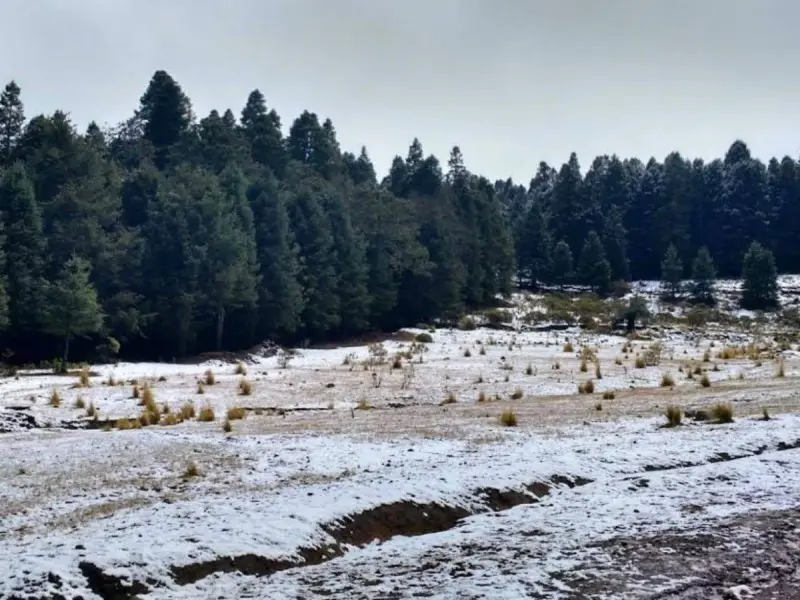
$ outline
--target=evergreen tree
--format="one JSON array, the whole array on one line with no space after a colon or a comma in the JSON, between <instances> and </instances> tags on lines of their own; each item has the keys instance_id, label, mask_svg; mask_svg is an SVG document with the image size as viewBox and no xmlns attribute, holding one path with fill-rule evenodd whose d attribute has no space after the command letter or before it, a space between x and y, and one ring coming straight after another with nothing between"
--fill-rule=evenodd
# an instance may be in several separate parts
<instances>
[{"instance_id":1,"label":"evergreen tree","mask_svg":"<svg viewBox=\"0 0 800 600\"><path fill-rule=\"evenodd\" d=\"M0 95L0 165L10 164L16 143L22 132L25 123L24 108L20 98L21 90L15 81L10 81Z\"/></svg>"},{"instance_id":2,"label":"evergreen tree","mask_svg":"<svg viewBox=\"0 0 800 600\"><path fill-rule=\"evenodd\" d=\"M579 259L578 268L578 276L580 283L591 286L593 290L601 294L605 294L609 290L611 279L611 267L606 257L604 249L600 238L596 232L592 230L588 234Z\"/></svg>"},{"instance_id":3,"label":"evergreen tree","mask_svg":"<svg viewBox=\"0 0 800 600\"><path fill-rule=\"evenodd\" d=\"M675 300L682 292L683 265L682 265L678 251L673 243L668 248L661 265L661 283L662 293L664 297L670 300Z\"/></svg>"},{"instance_id":4,"label":"evergreen tree","mask_svg":"<svg viewBox=\"0 0 800 600\"><path fill-rule=\"evenodd\" d=\"M716 270L710 253L704 245L699 250L694 260L692 268L692 280L691 292L693 302L711 305L715 304L715 298L714 285L716 277Z\"/></svg>"},{"instance_id":5,"label":"evergreen tree","mask_svg":"<svg viewBox=\"0 0 800 600\"><path fill-rule=\"evenodd\" d=\"M753 242L746 253L743 260L742 276L743 282L741 304L743 308L752 309L771 309L778 306L778 292L777 271L773 254L757 242Z\"/></svg>"},{"instance_id":6,"label":"evergreen tree","mask_svg":"<svg viewBox=\"0 0 800 600\"><path fill-rule=\"evenodd\" d=\"M241 115L241 128L245 138L249 144L251 157L254 162L270 169L276 176L281 177L287 164L288 158L281 131L281 121L274 109L268 112L265 98L259 90L254 90L249 96Z\"/></svg>"},{"instance_id":7,"label":"evergreen tree","mask_svg":"<svg viewBox=\"0 0 800 600\"><path fill-rule=\"evenodd\" d=\"M66 261L57 278L47 286L47 302L43 325L45 332L64 339L64 349L62 358L65 364L69 357L70 341L76 336L96 333L102 330L103 317L95 288L90 281L91 264L74 254Z\"/></svg>"},{"instance_id":8,"label":"evergreen tree","mask_svg":"<svg viewBox=\"0 0 800 600\"><path fill-rule=\"evenodd\" d=\"M623 218L622 209L618 206L611 206L605 222L603 240L605 250L611 269L612 278L616 280L627 281L630 279L630 269L627 251L628 245L627 232L623 223Z\"/></svg>"},{"instance_id":9,"label":"evergreen tree","mask_svg":"<svg viewBox=\"0 0 800 600\"><path fill-rule=\"evenodd\" d=\"M567 283L571 281L574 275L573 270L573 256L569 246L564 240L560 240L556 245L553 251L552 266L552 273L551 277L552 281L562 287Z\"/></svg>"},{"instance_id":10,"label":"evergreen tree","mask_svg":"<svg viewBox=\"0 0 800 600\"><path fill-rule=\"evenodd\" d=\"M191 104L181 87L167 72L160 70L155 72L145 92L140 100L140 105L137 116L143 123L143 138L151 143L155 150L155 164L162 169L166 164L170 148L177 144L184 133L188 130L193 118Z\"/></svg>"},{"instance_id":11,"label":"evergreen tree","mask_svg":"<svg viewBox=\"0 0 800 600\"><path fill-rule=\"evenodd\" d=\"M550 253L551 243L545 220L539 202L535 201L531 205L519 231L516 245L518 273L521 283L535 290L541 282L547 280L551 266L551 257Z\"/></svg>"}]
</instances>

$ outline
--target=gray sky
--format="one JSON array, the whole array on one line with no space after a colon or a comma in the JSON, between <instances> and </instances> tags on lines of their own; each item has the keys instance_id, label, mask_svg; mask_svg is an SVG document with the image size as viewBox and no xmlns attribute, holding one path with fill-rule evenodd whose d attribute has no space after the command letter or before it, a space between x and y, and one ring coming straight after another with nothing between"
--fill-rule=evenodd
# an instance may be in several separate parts
<instances>
[{"instance_id":1,"label":"gray sky","mask_svg":"<svg viewBox=\"0 0 800 600\"><path fill-rule=\"evenodd\" d=\"M28 116L61 108L83 129L90 119L114 125L132 114L154 70L165 69L182 84L198 115L230 107L238 115L250 90L259 87L282 117L285 130L305 107L333 120L343 149L356 151L365 143L381 176L395 153L404 155L414 135L445 163L451 146L460 144L469 169L497 179L509 176L527 183L541 159L560 166L574 149L585 169L596 154L661 158L674 148L689 156L720 157L735 138L743 138L757 156L800 155L800 79L798 75L800 2L793 0L354 0L1 0L0 13L0 80L18 80Z\"/></svg>"}]
</instances>

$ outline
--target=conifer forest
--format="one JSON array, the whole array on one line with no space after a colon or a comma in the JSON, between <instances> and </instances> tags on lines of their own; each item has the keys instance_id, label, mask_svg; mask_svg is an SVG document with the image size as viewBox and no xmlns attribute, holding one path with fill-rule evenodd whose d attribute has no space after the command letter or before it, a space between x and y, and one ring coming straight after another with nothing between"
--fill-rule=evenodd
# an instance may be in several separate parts
<instances>
[{"instance_id":1,"label":"conifer forest","mask_svg":"<svg viewBox=\"0 0 800 600\"><path fill-rule=\"evenodd\" d=\"M95 359L116 355L133 359L174 360L209 351L248 348L265 340L292 343L339 340L362 333L457 317L468 307L486 306L516 287L586 285L602 296L613 292L624 280L663 279L666 296L683 297L682 279L695 279L691 300L713 302L713 278L746 276L743 304L759 309L774 305L773 272L800 272L800 165L796 157L754 158L744 141L734 141L721 157L708 161L684 156L677 150L664 158L568 157L563 165L549 165L531 156L531 181L493 180L469 171L457 145L445 161L426 153L418 138L394 158L387 175L377 174L365 147L356 154L340 149L334 123L308 110L286 122L255 89L239 108L194 115L189 97L167 72L157 71L145 89L134 115L114 128L102 129L94 122L80 132L64 110L48 115L25 115L23 90L11 81L0 97L0 329L0 347L7 360L36 361L53 357Z\"/></svg>"}]
</instances>

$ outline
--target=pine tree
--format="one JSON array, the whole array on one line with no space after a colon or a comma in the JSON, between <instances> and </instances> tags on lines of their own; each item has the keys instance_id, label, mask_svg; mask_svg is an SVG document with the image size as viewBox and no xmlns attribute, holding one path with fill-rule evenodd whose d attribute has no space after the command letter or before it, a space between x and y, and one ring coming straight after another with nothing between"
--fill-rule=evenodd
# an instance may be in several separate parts
<instances>
[{"instance_id":1,"label":"pine tree","mask_svg":"<svg viewBox=\"0 0 800 600\"><path fill-rule=\"evenodd\" d=\"M742 277L743 281L741 304L744 309L772 309L778 306L778 292L777 271L773 253L756 242L752 242L743 259Z\"/></svg>"},{"instance_id":2,"label":"pine tree","mask_svg":"<svg viewBox=\"0 0 800 600\"><path fill-rule=\"evenodd\" d=\"M661 265L661 281L662 293L665 298L671 300L675 300L682 292L683 267L677 249L673 243L668 248Z\"/></svg>"},{"instance_id":3,"label":"pine tree","mask_svg":"<svg viewBox=\"0 0 800 600\"><path fill-rule=\"evenodd\" d=\"M282 135L280 118L274 110L268 112L263 94L258 90L254 90L249 96L241 115L241 128L245 138L249 144L251 157L254 162L269 168L277 177L282 177L288 158Z\"/></svg>"},{"instance_id":4,"label":"pine tree","mask_svg":"<svg viewBox=\"0 0 800 600\"><path fill-rule=\"evenodd\" d=\"M574 276L573 269L573 256L569 246L564 240L560 240L556 245L553 251L551 280L563 289L563 286L571 281Z\"/></svg>"},{"instance_id":5,"label":"pine tree","mask_svg":"<svg viewBox=\"0 0 800 600\"><path fill-rule=\"evenodd\" d=\"M691 292L693 302L711 305L715 304L715 298L714 285L716 277L716 270L711 255L707 248L703 246L699 250L693 262Z\"/></svg>"},{"instance_id":6,"label":"pine tree","mask_svg":"<svg viewBox=\"0 0 800 600\"><path fill-rule=\"evenodd\" d=\"M602 243L597 233L592 230L588 234L579 259L578 268L578 275L580 283L591 286L593 290L601 294L605 294L608 290L610 286L611 276L611 267L606 257Z\"/></svg>"},{"instance_id":7,"label":"pine tree","mask_svg":"<svg viewBox=\"0 0 800 600\"><path fill-rule=\"evenodd\" d=\"M151 79L147 89L140 99L140 105L137 115L143 123L143 137L152 144L155 150L155 164L161 169L166 165L170 148L177 144L184 133L188 130L193 118L191 104L181 87L167 72L160 70L155 72Z\"/></svg>"},{"instance_id":8,"label":"pine tree","mask_svg":"<svg viewBox=\"0 0 800 600\"><path fill-rule=\"evenodd\" d=\"M64 339L64 350L62 358L65 364L69 357L70 341L76 336L97 333L103 328L103 317L95 288L90 281L91 267L90 262L74 255L66 261L57 278L47 286L47 304L44 316L43 329L48 333Z\"/></svg>"},{"instance_id":9,"label":"pine tree","mask_svg":"<svg viewBox=\"0 0 800 600\"><path fill-rule=\"evenodd\" d=\"M22 132L25 121L24 108L20 97L21 91L15 81L10 81L0 95L0 165L10 164L16 143Z\"/></svg>"},{"instance_id":10,"label":"pine tree","mask_svg":"<svg viewBox=\"0 0 800 600\"><path fill-rule=\"evenodd\" d=\"M531 204L523 221L520 229L517 233L516 253L519 278L523 285L528 285L532 289L537 289L539 284L547 279L551 268L551 257L550 253L551 243L545 220L539 202L535 201Z\"/></svg>"},{"instance_id":11,"label":"pine tree","mask_svg":"<svg viewBox=\"0 0 800 600\"><path fill-rule=\"evenodd\" d=\"M623 218L622 209L618 206L612 206L605 221L604 230L603 241L608 261L611 267L612 279L620 281L630 281L630 269L627 251L628 243L627 236L627 232L623 223Z\"/></svg>"}]
</instances>

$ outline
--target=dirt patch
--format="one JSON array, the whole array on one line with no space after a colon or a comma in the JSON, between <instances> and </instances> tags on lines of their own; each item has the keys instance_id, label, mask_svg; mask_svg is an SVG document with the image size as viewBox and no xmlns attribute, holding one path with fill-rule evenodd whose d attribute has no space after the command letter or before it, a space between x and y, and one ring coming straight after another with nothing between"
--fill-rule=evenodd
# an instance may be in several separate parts
<instances>
[{"instance_id":1,"label":"dirt patch","mask_svg":"<svg viewBox=\"0 0 800 600\"><path fill-rule=\"evenodd\" d=\"M148 594L149 588L143 584L136 581L129 583L123 578L107 574L94 564L86 561L81 561L78 566L81 572L87 580L90 590L105 600L134 600L142 594Z\"/></svg>"}]
</instances>

